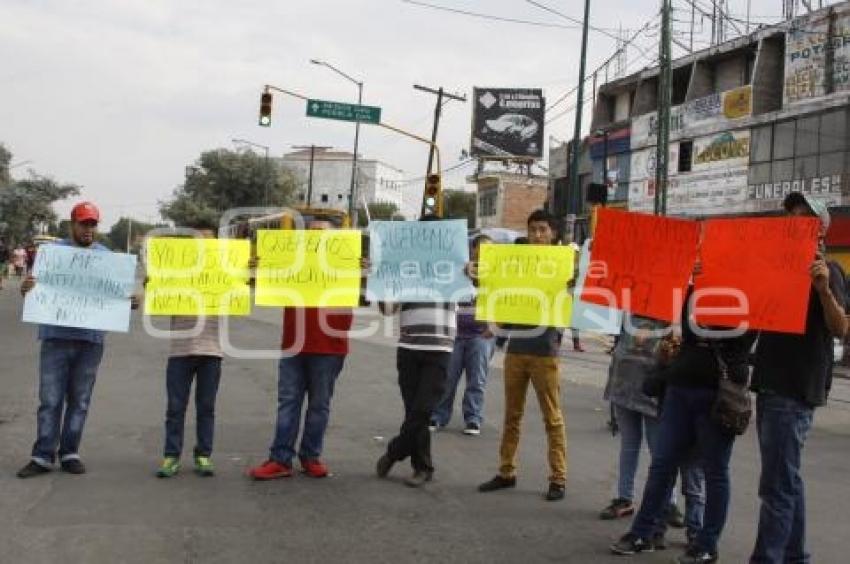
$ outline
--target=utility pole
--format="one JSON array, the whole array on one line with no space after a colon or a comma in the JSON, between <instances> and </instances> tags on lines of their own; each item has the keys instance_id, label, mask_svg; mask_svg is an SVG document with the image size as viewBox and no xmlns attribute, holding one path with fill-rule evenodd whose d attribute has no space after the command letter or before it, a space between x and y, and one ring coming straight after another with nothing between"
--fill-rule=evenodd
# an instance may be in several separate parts
<instances>
[{"instance_id":1,"label":"utility pole","mask_svg":"<svg viewBox=\"0 0 850 564\"><path fill-rule=\"evenodd\" d=\"M426 176L431 175L434 155L434 148L436 145L439 123L441 116L441 112L444 97L450 100L454 100L466 103L466 95L453 94L447 93L441 85L437 90L419 85L413 85L414 89L437 95L437 101L435 106L434 119L432 134L426 173ZM421 214L425 214L425 199L424 197L421 209ZM440 170L437 174L441 174Z\"/></svg>"},{"instance_id":2,"label":"utility pole","mask_svg":"<svg viewBox=\"0 0 850 564\"><path fill-rule=\"evenodd\" d=\"M658 104L657 144L656 149L656 169L654 210L656 215L666 215L668 172L670 121L670 109L672 100L671 37L671 0L662 0L662 14L661 37L659 49Z\"/></svg>"},{"instance_id":3,"label":"utility pole","mask_svg":"<svg viewBox=\"0 0 850 564\"><path fill-rule=\"evenodd\" d=\"M309 149L310 151L309 171L308 178L308 187L306 199L306 207L310 207L312 199L313 179L313 175L315 155L315 150L325 150L330 149L333 147L325 146L317 146L313 144L307 146L293 146L294 149L304 150Z\"/></svg>"},{"instance_id":4,"label":"utility pole","mask_svg":"<svg viewBox=\"0 0 850 564\"><path fill-rule=\"evenodd\" d=\"M132 219L129 217L127 217L127 234L126 249L126 253L130 253L131 244L132 236L131 237L132 229Z\"/></svg>"},{"instance_id":5,"label":"utility pole","mask_svg":"<svg viewBox=\"0 0 850 564\"><path fill-rule=\"evenodd\" d=\"M580 179L578 170L580 158L581 134L582 122L584 87L585 77L588 34L590 7L590 0L585 0L585 4L580 61L579 79L578 83L574 134L572 144L572 156L570 168L570 190L576 195L580 194Z\"/></svg>"}]
</instances>

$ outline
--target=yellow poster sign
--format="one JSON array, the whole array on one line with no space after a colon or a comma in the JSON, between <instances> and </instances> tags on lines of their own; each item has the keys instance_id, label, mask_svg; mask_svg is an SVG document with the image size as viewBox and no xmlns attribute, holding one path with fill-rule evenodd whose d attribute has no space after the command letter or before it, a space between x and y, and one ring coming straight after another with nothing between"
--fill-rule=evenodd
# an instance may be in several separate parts
<instances>
[{"instance_id":1,"label":"yellow poster sign","mask_svg":"<svg viewBox=\"0 0 850 564\"><path fill-rule=\"evenodd\" d=\"M145 296L145 314L150 315L246 315L250 313L251 302L248 281L249 276L250 242L246 240L187 238L153 238L147 241L146 265L148 279Z\"/></svg>"},{"instance_id":2,"label":"yellow poster sign","mask_svg":"<svg viewBox=\"0 0 850 564\"><path fill-rule=\"evenodd\" d=\"M259 230L257 236L258 265L255 302L261 306L306 307L357 307L360 297L361 271L361 233L356 230Z\"/></svg>"},{"instance_id":3,"label":"yellow poster sign","mask_svg":"<svg viewBox=\"0 0 850 564\"><path fill-rule=\"evenodd\" d=\"M575 251L567 246L510 245L486 244L481 247L478 266L479 288L476 309L476 320L537 326L567 327L571 324L572 298L567 286L574 274Z\"/></svg>"}]
</instances>

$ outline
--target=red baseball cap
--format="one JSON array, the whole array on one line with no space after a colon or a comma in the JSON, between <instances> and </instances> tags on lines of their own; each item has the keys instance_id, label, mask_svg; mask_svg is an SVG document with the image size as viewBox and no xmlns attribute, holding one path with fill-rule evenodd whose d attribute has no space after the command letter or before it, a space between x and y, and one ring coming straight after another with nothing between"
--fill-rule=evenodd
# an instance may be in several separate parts
<instances>
[{"instance_id":1,"label":"red baseball cap","mask_svg":"<svg viewBox=\"0 0 850 564\"><path fill-rule=\"evenodd\" d=\"M88 221L93 220L99 223L100 215L98 208L92 202L81 202L73 207L71 214L71 220L77 222Z\"/></svg>"}]
</instances>

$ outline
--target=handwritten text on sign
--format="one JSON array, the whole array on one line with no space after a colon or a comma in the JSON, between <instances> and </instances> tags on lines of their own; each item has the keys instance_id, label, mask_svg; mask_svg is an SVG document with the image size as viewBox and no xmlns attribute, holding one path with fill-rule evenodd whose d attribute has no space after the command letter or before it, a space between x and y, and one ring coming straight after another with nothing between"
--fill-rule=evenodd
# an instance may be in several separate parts
<instances>
[{"instance_id":1,"label":"handwritten text on sign","mask_svg":"<svg viewBox=\"0 0 850 564\"><path fill-rule=\"evenodd\" d=\"M811 282L809 271L816 252L819 223L818 218L804 217L717 220L706 221L701 253L703 273L695 278L695 288L698 293L697 321L702 324L736 328L744 322L749 328L789 333L804 333Z\"/></svg>"},{"instance_id":2,"label":"handwritten text on sign","mask_svg":"<svg viewBox=\"0 0 850 564\"><path fill-rule=\"evenodd\" d=\"M27 295L24 305L23 320L28 322L109 331L127 332L129 328L130 300L135 281L136 257L131 255L52 244L41 246L36 259L33 274L38 282Z\"/></svg>"},{"instance_id":3,"label":"handwritten text on sign","mask_svg":"<svg viewBox=\"0 0 850 564\"><path fill-rule=\"evenodd\" d=\"M355 307L359 304L361 273L360 267L361 249L361 233L355 230L260 230L257 239L257 252L259 259L256 293L256 304L264 306L305 307Z\"/></svg>"},{"instance_id":4,"label":"handwritten text on sign","mask_svg":"<svg viewBox=\"0 0 850 564\"><path fill-rule=\"evenodd\" d=\"M696 258L700 226L696 222L602 208L598 213L598 222L592 248L591 261L595 264L605 264L603 269L594 268L588 274L581 297L583 301L624 310L632 313L666 321L676 321L681 313L681 304Z\"/></svg>"},{"instance_id":5,"label":"handwritten text on sign","mask_svg":"<svg viewBox=\"0 0 850 564\"><path fill-rule=\"evenodd\" d=\"M250 289L248 285L248 264L250 256L250 241L242 240L191 238L186 239L168 238L152 238L147 241L147 266L148 282L146 286L145 313L149 315L247 315L250 311Z\"/></svg>"},{"instance_id":6,"label":"handwritten text on sign","mask_svg":"<svg viewBox=\"0 0 850 564\"><path fill-rule=\"evenodd\" d=\"M570 323L572 300L566 285L573 278L575 250L563 246L516 245L485 244L481 246L478 266L479 284L476 306L476 320L539 326L567 327Z\"/></svg>"},{"instance_id":7,"label":"handwritten text on sign","mask_svg":"<svg viewBox=\"0 0 850 564\"><path fill-rule=\"evenodd\" d=\"M369 299L380 301L411 302L457 302L470 298L473 292L470 280L464 273L469 253L465 220L446 220L445 221L407 222L373 221L370 225L370 259L373 267L367 285Z\"/></svg>"}]
</instances>

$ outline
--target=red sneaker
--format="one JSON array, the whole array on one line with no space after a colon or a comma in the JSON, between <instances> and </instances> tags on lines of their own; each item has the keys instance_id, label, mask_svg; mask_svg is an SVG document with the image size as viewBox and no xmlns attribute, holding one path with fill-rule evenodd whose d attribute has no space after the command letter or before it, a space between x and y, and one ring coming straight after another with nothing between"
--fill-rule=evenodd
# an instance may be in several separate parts
<instances>
[{"instance_id":1,"label":"red sneaker","mask_svg":"<svg viewBox=\"0 0 850 564\"><path fill-rule=\"evenodd\" d=\"M248 473L250 477L256 480L268 480L291 477L292 475L292 469L290 465L282 464L272 460L268 460L261 465L250 469Z\"/></svg>"},{"instance_id":2,"label":"red sneaker","mask_svg":"<svg viewBox=\"0 0 850 564\"><path fill-rule=\"evenodd\" d=\"M303 472L309 476L315 478L323 478L329 475L329 471L325 464L318 459L306 459L301 461Z\"/></svg>"}]
</instances>

